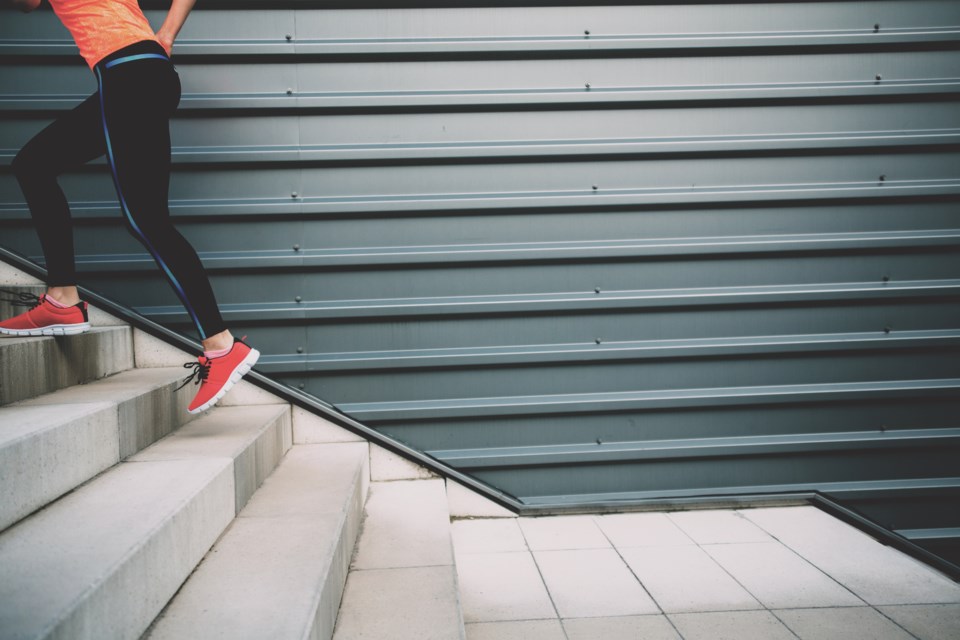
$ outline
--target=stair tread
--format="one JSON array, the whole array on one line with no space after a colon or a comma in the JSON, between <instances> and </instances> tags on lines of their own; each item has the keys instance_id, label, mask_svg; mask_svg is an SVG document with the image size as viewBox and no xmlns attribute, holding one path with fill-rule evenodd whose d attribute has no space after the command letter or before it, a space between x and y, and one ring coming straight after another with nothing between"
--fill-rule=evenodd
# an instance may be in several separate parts
<instances>
[{"instance_id":1,"label":"stair tread","mask_svg":"<svg viewBox=\"0 0 960 640\"><path fill-rule=\"evenodd\" d=\"M166 460L178 460L215 457L236 457L248 444L250 439L261 425L289 411L289 405L283 404L220 407L201 418L190 423L144 450L130 457L127 461L136 462Z\"/></svg>"},{"instance_id":2,"label":"stair tread","mask_svg":"<svg viewBox=\"0 0 960 640\"><path fill-rule=\"evenodd\" d=\"M310 632L313 624L329 625L329 632L316 637L329 637L359 523L366 470L367 443L340 443L323 445L295 445L270 477L253 497L145 636L151 640L192 637L266 638L293 638L314 637Z\"/></svg>"},{"instance_id":3,"label":"stair tread","mask_svg":"<svg viewBox=\"0 0 960 640\"><path fill-rule=\"evenodd\" d=\"M72 404L81 404L107 402L117 404L140 395L145 391L156 388L187 376L184 369L179 367L157 367L155 368L129 369L100 379L54 391L10 405L8 407L29 407L41 405ZM1 416L6 407L0 407Z\"/></svg>"},{"instance_id":4,"label":"stair tread","mask_svg":"<svg viewBox=\"0 0 960 640\"><path fill-rule=\"evenodd\" d=\"M277 415L285 406L218 408L182 428L178 438L169 437L151 446L137 462L122 462L0 534L0 627L10 631L11 637L31 637L59 633L67 637L83 637L94 630L98 637L117 637L141 634L236 515L238 460L252 449L258 462L261 457L258 444L269 427L264 421ZM191 456L179 449L179 440L192 437L201 451Z\"/></svg>"}]
</instances>

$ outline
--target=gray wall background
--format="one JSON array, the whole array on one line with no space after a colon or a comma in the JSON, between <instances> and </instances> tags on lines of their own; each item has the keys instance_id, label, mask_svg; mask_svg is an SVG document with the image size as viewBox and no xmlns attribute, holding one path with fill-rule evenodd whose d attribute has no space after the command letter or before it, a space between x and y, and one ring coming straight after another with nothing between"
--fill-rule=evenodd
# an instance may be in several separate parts
<instances>
[{"instance_id":1,"label":"gray wall background","mask_svg":"<svg viewBox=\"0 0 960 640\"><path fill-rule=\"evenodd\" d=\"M696 3L538 6L534 3L371 3L245 2L201 2L182 31L174 56L185 90L175 122L172 213L205 262L229 325L265 352L259 369L336 405L342 411L535 506L637 504L645 500L817 490L839 498L911 539L955 555L960 527L960 305L960 3L947 0L852 2ZM0 23L0 227L3 245L42 260L28 214L8 165L17 149L56 115L95 90L95 82L53 14L4 14ZM61 177L74 211L81 282L167 325L192 334L188 318L148 255L125 231L103 161ZM164 10L148 3L148 16L159 26Z\"/></svg>"}]
</instances>

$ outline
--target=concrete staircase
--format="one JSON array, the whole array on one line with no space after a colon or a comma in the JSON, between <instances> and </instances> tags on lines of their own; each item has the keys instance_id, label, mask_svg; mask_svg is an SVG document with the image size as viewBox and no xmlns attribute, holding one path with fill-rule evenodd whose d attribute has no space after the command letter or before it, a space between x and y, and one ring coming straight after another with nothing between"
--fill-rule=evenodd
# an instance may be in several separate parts
<instances>
[{"instance_id":1,"label":"concrete staircase","mask_svg":"<svg viewBox=\"0 0 960 640\"><path fill-rule=\"evenodd\" d=\"M196 387L174 391L193 357L91 306L92 331L78 336L1 339L0 344L0 638L6 639L329 638L452 639L464 637L450 533L451 504L459 516L492 508L471 493L317 416L243 381L215 407L197 417L184 410ZM0 288L40 293L40 282L0 261ZM3 318L22 310L0 305Z\"/></svg>"}]
</instances>

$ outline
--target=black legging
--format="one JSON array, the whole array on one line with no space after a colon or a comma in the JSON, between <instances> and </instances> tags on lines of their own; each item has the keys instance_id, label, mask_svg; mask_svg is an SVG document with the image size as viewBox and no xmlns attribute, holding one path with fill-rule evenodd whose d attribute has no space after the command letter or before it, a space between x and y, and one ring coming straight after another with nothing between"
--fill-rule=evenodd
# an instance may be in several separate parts
<instances>
[{"instance_id":1,"label":"black legging","mask_svg":"<svg viewBox=\"0 0 960 640\"><path fill-rule=\"evenodd\" d=\"M46 260L49 286L71 286L77 284L71 218L68 204L56 178L66 171L106 154L128 229L151 253L193 320L203 340L225 329L209 280L194 249L172 224L168 206L168 191L171 166L169 120L180 100L180 80L160 44L147 40L121 49L99 62L93 70L98 80L98 92L45 128L22 148L12 165L31 212Z\"/></svg>"}]
</instances>

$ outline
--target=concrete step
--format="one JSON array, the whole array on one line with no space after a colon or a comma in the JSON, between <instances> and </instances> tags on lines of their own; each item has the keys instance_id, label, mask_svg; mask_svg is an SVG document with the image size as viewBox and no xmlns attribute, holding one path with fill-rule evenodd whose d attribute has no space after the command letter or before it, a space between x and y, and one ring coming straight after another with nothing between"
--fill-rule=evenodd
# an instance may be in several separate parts
<instances>
[{"instance_id":1,"label":"concrete step","mask_svg":"<svg viewBox=\"0 0 960 640\"><path fill-rule=\"evenodd\" d=\"M367 444L363 441L328 444L298 444L293 447L272 476L263 485L146 634L143 640L182 640L186 638L229 638L233 640L278 640L310 638L330 640L352 550L358 534L369 475Z\"/></svg>"},{"instance_id":2,"label":"concrete step","mask_svg":"<svg viewBox=\"0 0 960 640\"><path fill-rule=\"evenodd\" d=\"M290 406L285 404L217 408L6 530L0 537L0 626L4 638L138 639L200 561L259 484L281 458L291 439Z\"/></svg>"},{"instance_id":3,"label":"concrete step","mask_svg":"<svg viewBox=\"0 0 960 640\"><path fill-rule=\"evenodd\" d=\"M74 385L87 383L134 367L133 333L129 326L94 327L84 334L54 337L0 337L0 406L48 393Z\"/></svg>"},{"instance_id":4,"label":"concrete step","mask_svg":"<svg viewBox=\"0 0 960 640\"><path fill-rule=\"evenodd\" d=\"M337 620L334 640L353 640L359 638L402 640L453 640L465 638L464 626L451 535L450 515L443 479L434 479L372 483L362 532L347 581Z\"/></svg>"},{"instance_id":5,"label":"concrete step","mask_svg":"<svg viewBox=\"0 0 960 640\"><path fill-rule=\"evenodd\" d=\"M0 408L0 531L120 461L134 454L196 417L185 410L193 394L189 388L174 392L184 374L182 367L125 371L85 385L78 385Z\"/></svg>"}]
</instances>

